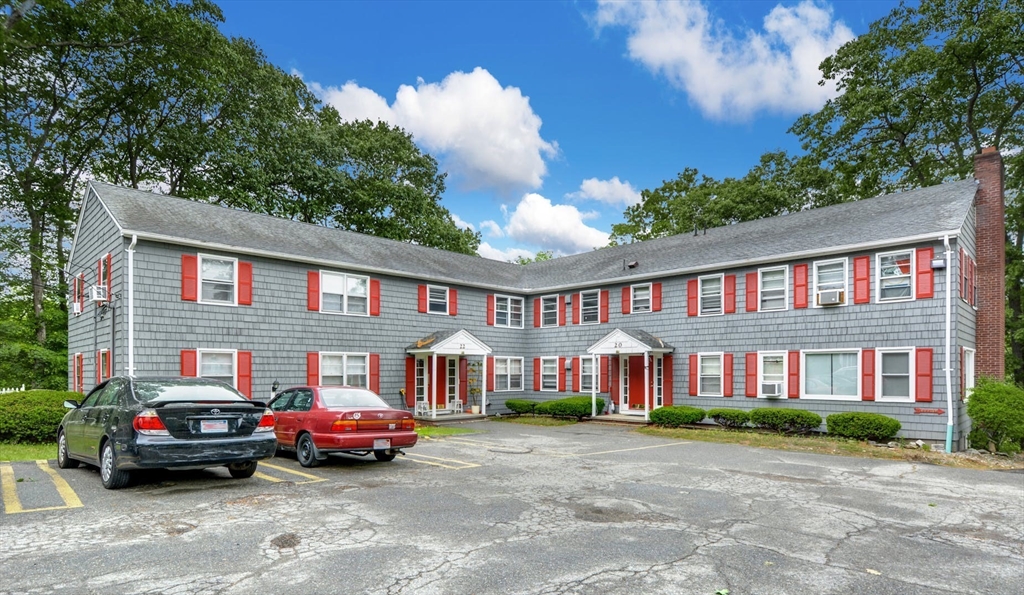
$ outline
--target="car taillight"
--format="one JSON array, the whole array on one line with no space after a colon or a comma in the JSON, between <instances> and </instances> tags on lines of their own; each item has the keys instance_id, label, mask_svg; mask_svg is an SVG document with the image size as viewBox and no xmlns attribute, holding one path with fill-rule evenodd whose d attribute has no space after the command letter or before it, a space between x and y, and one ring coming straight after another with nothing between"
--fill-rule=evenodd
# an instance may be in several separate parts
<instances>
[{"instance_id":1,"label":"car taillight","mask_svg":"<svg viewBox=\"0 0 1024 595\"><path fill-rule=\"evenodd\" d=\"M273 412L269 408L264 410L264 412L258 425L254 431L257 432L262 432L273 431L275 424L275 418Z\"/></svg>"},{"instance_id":2,"label":"car taillight","mask_svg":"<svg viewBox=\"0 0 1024 595\"><path fill-rule=\"evenodd\" d=\"M355 431L357 428L357 421L353 420L340 419L334 421L331 427L331 431L337 432L348 431Z\"/></svg>"},{"instance_id":3,"label":"car taillight","mask_svg":"<svg viewBox=\"0 0 1024 595\"><path fill-rule=\"evenodd\" d=\"M147 409L137 414L133 421L133 426L135 430L141 434L148 435L169 435L168 431L155 410Z\"/></svg>"},{"instance_id":4,"label":"car taillight","mask_svg":"<svg viewBox=\"0 0 1024 595\"><path fill-rule=\"evenodd\" d=\"M401 427L402 431L408 431L415 430L415 419L403 419Z\"/></svg>"}]
</instances>

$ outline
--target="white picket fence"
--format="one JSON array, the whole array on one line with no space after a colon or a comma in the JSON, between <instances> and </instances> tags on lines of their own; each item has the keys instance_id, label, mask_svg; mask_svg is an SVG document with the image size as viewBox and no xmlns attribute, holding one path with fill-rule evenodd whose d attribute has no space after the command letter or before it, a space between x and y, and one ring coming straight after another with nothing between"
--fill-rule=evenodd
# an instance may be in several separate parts
<instances>
[{"instance_id":1,"label":"white picket fence","mask_svg":"<svg viewBox=\"0 0 1024 595\"><path fill-rule=\"evenodd\" d=\"M25 386L24 384L17 388L0 388L0 395L12 393L25 391Z\"/></svg>"}]
</instances>

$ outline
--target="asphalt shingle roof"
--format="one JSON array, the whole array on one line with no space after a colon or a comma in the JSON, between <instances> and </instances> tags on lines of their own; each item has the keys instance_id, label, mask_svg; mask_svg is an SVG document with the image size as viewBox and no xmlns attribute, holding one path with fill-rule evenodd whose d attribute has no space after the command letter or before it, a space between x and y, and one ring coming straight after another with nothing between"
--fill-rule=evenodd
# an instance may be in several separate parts
<instances>
[{"instance_id":1,"label":"asphalt shingle roof","mask_svg":"<svg viewBox=\"0 0 1024 595\"><path fill-rule=\"evenodd\" d=\"M219 245L243 252L267 253L285 258L412 276L417 278L528 293L595 284L606 281L651 278L663 273L707 270L722 265L792 256L804 253L824 253L853 245L896 243L903 239L959 230L975 197L976 182L971 179L722 227L631 244L601 249L523 266L263 215L159 194L94 182L90 184L122 229L146 237L193 244ZM635 261L639 265L629 270L623 264Z\"/></svg>"}]
</instances>

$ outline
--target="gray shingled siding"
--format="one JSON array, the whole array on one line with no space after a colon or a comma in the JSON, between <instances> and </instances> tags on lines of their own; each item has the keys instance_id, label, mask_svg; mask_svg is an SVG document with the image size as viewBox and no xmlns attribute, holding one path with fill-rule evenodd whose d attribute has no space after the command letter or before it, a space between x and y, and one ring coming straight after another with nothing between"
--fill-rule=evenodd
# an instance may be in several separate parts
<instances>
[{"instance_id":1,"label":"gray shingled siding","mask_svg":"<svg viewBox=\"0 0 1024 595\"><path fill-rule=\"evenodd\" d=\"M959 248L963 247L967 254L976 259L976 231L977 215L976 206L972 205L966 217L961 236L953 246L954 253L953 258L954 263L955 291L953 300L954 318L954 340L956 347L953 352L953 381L958 389L954 391L955 404L957 408L957 427L955 433L955 439L961 448L967 448L967 435L971 429L971 421L967 413L965 404L961 400L963 388L960 384L962 373L961 366L960 347L976 348L976 327L977 313L975 308L959 297L963 275L959 261Z\"/></svg>"}]
</instances>

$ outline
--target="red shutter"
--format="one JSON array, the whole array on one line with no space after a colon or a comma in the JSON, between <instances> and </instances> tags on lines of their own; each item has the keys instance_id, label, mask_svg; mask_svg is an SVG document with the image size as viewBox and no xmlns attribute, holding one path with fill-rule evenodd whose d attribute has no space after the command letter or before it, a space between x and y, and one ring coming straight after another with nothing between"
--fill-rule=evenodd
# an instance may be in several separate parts
<instances>
[{"instance_id":1,"label":"red shutter","mask_svg":"<svg viewBox=\"0 0 1024 595\"><path fill-rule=\"evenodd\" d=\"M788 355L788 398L799 398L800 390L800 351L790 351Z\"/></svg>"},{"instance_id":2,"label":"red shutter","mask_svg":"<svg viewBox=\"0 0 1024 595\"><path fill-rule=\"evenodd\" d=\"M582 356L578 358L574 358L572 368L572 391L578 394L581 390L581 380L582 360Z\"/></svg>"},{"instance_id":3,"label":"red shutter","mask_svg":"<svg viewBox=\"0 0 1024 595\"><path fill-rule=\"evenodd\" d=\"M238 300L238 305L252 305L252 285L253 281L252 272L252 263L239 261L238 264L239 279Z\"/></svg>"},{"instance_id":4,"label":"red shutter","mask_svg":"<svg viewBox=\"0 0 1024 595\"><path fill-rule=\"evenodd\" d=\"M696 396L698 392L698 356L694 354L689 355L689 396Z\"/></svg>"},{"instance_id":5,"label":"red shutter","mask_svg":"<svg viewBox=\"0 0 1024 595\"><path fill-rule=\"evenodd\" d=\"M621 305L622 314L630 314L631 310L631 287L627 286L622 288L622 292Z\"/></svg>"},{"instance_id":6,"label":"red shutter","mask_svg":"<svg viewBox=\"0 0 1024 595\"><path fill-rule=\"evenodd\" d=\"M80 311L84 313L85 293L85 277L84 273L79 275L79 288L80 292L78 298L80 306Z\"/></svg>"},{"instance_id":7,"label":"red shutter","mask_svg":"<svg viewBox=\"0 0 1024 595\"><path fill-rule=\"evenodd\" d=\"M663 356L663 406L671 406L673 403L673 357L670 353Z\"/></svg>"},{"instance_id":8,"label":"red shutter","mask_svg":"<svg viewBox=\"0 0 1024 595\"><path fill-rule=\"evenodd\" d=\"M599 365L600 369L598 370L599 388L599 392L608 393L610 389L609 384L610 375L609 368L609 356L599 356Z\"/></svg>"},{"instance_id":9,"label":"red shutter","mask_svg":"<svg viewBox=\"0 0 1024 595\"><path fill-rule=\"evenodd\" d=\"M723 354L723 397L732 397L734 391L733 354L729 353Z\"/></svg>"},{"instance_id":10,"label":"red shutter","mask_svg":"<svg viewBox=\"0 0 1024 595\"><path fill-rule=\"evenodd\" d=\"M448 290L449 294L449 308L448 312L449 316L457 316L458 312L458 293L456 289L452 288Z\"/></svg>"},{"instance_id":11,"label":"red shutter","mask_svg":"<svg viewBox=\"0 0 1024 595\"><path fill-rule=\"evenodd\" d=\"M962 246L959 250L959 294L961 299L965 298L966 283L963 281L966 279L965 262L965 252Z\"/></svg>"},{"instance_id":12,"label":"red shutter","mask_svg":"<svg viewBox=\"0 0 1024 595\"><path fill-rule=\"evenodd\" d=\"M369 389L375 393L380 394L380 355L376 353L371 353L369 356Z\"/></svg>"},{"instance_id":13,"label":"red shutter","mask_svg":"<svg viewBox=\"0 0 1024 595\"><path fill-rule=\"evenodd\" d=\"M853 262L854 274L854 303L859 304L870 303L870 256L860 256L854 258Z\"/></svg>"},{"instance_id":14,"label":"red shutter","mask_svg":"<svg viewBox=\"0 0 1024 595\"><path fill-rule=\"evenodd\" d=\"M968 256L969 270L968 301L972 306L976 306L976 261L972 258Z\"/></svg>"},{"instance_id":15,"label":"red shutter","mask_svg":"<svg viewBox=\"0 0 1024 595\"><path fill-rule=\"evenodd\" d=\"M540 298L535 298L533 304L533 326L538 329L541 325L541 302Z\"/></svg>"},{"instance_id":16,"label":"red shutter","mask_svg":"<svg viewBox=\"0 0 1024 595\"><path fill-rule=\"evenodd\" d=\"M380 316L381 308L381 284L379 279L370 279L370 316Z\"/></svg>"},{"instance_id":17,"label":"red shutter","mask_svg":"<svg viewBox=\"0 0 1024 595\"><path fill-rule=\"evenodd\" d=\"M659 281L655 283L652 283L651 289L652 303L652 311L657 312L662 310L662 285Z\"/></svg>"},{"instance_id":18,"label":"red shutter","mask_svg":"<svg viewBox=\"0 0 1024 595\"><path fill-rule=\"evenodd\" d=\"M181 259L182 263L181 298L184 301L197 301L198 277L198 261L197 256L183 254Z\"/></svg>"},{"instance_id":19,"label":"red shutter","mask_svg":"<svg viewBox=\"0 0 1024 595\"><path fill-rule=\"evenodd\" d=\"M793 292L794 290L793 300L794 308L800 309L808 307L808 264L798 264L793 267Z\"/></svg>"},{"instance_id":20,"label":"red shutter","mask_svg":"<svg viewBox=\"0 0 1024 595\"><path fill-rule=\"evenodd\" d=\"M104 259L102 256L97 262L97 278L96 285L104 285L103 270L103 263Z\"/></svg>"},{"instance_id":21,"label":"red shutter","mask_svg":"<svg viewBox=\"0 0 1024 595\"><path fill-rule=\"evenodd\" d=\"M758 393L757 364L757 352L745 353L745 393L746 397L752 397L756 398Z\"/></svg>"},{"instance_id":22,"label":"red shutter","mask_svg":"<svg viewBox=\"0 0 1024 595\"><path fill-rule=\"evenodd\" d=\"M572 307L572 323L576 325L580 324L581 298L582 293L576 293L573 298Z\"/></svg>"},{"instance_id":23,"label":"red shutter","mask_svg":"<svg viewBox=\"0 0 1024 595\"><path fill-rule=\"evenodd\" d=\"M106 275L107 297L107 301L111 301L113 298L112 271L112 255L108 253L105 258L106 258Z\"/></svg>"},{"instance_id":24,"label":"red shutter","mask_svg":"<svg viewBox=\"0 0 1024 595\"><path fill-rule=\"evenodd\" d=\"M736 275L725 275L724 280L724 312L727 314L736 312Z\"/></svg>"},{"instance_id":25,"label":"red shutter","mask_svg":"<svg viewBox=\"0 0 1024 595\"><path fill-rule=\"evenodd\" d=\"M427 312L427 285L418 285L418 312L423 313Z\"/></svg>"},{"instance_id":26,"label":"red shutter","mask_svg":"<svg viewBox=\"0 0 1024 595\"><path fill-rule=\"evenodd\" d=\"M492 293L487 296L487 326L495 326L495 297Z\"/></svg>"},{"instance_id":27,"label":"red shutter","mask_svg":"<svg viewBox=\"0 0 1024 595\"><path fill-rule=\"evenodd\" d=\"M618 356L610 357L610 377L609 382L610 398L613 403L619 401L620 385L619 377L620 375L620 362Z\"/></svg>"},{"instance_id":28,"label":"red shutter","mask_svg":"<svg viewBox=\"0 0 1024 595\"><path fill-rule=\"evenodd\" d=\"M540 358L534 358L533 365L534 391L539 391L541 387L541 362Z\"/></svg>"},{"instance_id":29,"label":"red shutter","mask_svg":"<svg viewBox=\"0 0 1024 595\"><path fill-rule=\"evenodd\" d=\"M863 401L875 401L875 351L872 349L864 349L862 352L862 360L861 364L862 374L862 381L861 379L862 388L861 392Z\"/></svg>"},{"instance_id":30,"label":"red shutter","mask_svg":"<svg viewBox=\"0 0 1024 595\"><path fill-rule=\"evenodd\" d=\"M687 298L688 310L687 312L688 316L698 316L698 279L692 279L687 282Z\"/></svg>"},{"instance_id":31,"label":"red shutter","mask_svg":"<svg viewBox=\"0 0 1024 595\"><path fill-rule=\"evenodd\" d=\"M416 381L415 377L416 367L416 358L408 355L405 359L405 398L407 407L415 407L416 391Z\"/></svg>"},{"instance_id":32,"label":"red shutter","mask_svg":"<svg viewBox=\"0 0 1024 595\"><path fill-rule=\"evenodd\" d=\"M600 323L607 323L609 319L609 290L602 290L600 293Z\"/></svg>"},{"instance_id":33,"label":"red shutter","mask_svg":"<svg viewBox=\"0 0 1024 595\"><path fill-rule=\"evenodd\" d=\"M464 405L468 404L468 391L469 387L468 380L468 360L464 357L459 358L459 398L463 403Z\"/></svg>"},{"instance_id":34,"label":"red shutter","mask_svg":"<svg viewBox=\"0 0 1024 595\"><path fill-rule=\"evenodd\" d=\"M180 353L180 370L181 376L190 377L197 377L197 350L182 350Z\"/></svg>"},{"instance_id":35,"label":"red shutter","mask_svg":"<svg viewBox=\"0 0 1024 595\"><path fill-rule=\"evenodd\" d=\"M758 310L759 303L758 296L759 283L758 276L758 272L751 272L746 274L745 283L745 310L748 312L754 312Z\"/></svg>"},{"instance_id":36,"label":"red shutter","mask_svg":"<svg viewBox=\"0 0 1024 595\"><path fill-rule=\"evenodd\" d=\"M930 247L926 248L918 248L916 256L916 291L918 299L925 298L932 298L934 295L934 272L931 266L931 262L934 250Z\"/></svg>"},{"instance_id":37,"label":"red shutter","mask_svg":"<svg viewBox=\"0 0 1024 595\"><path fill-rule=\"evenodd\" d=\"M307 276L307 310L314 311L319 311L320 307L320 275L318 271L308 271Z\"/></svg>"},{"instance_id":38,"label":"red shutter","mask_svg":"<svg viewBox=\"0 0 1024 595\"><path fill-rule=\"evenodd\" d=\"M566 357L558 357L558 389L561 393L566 391L566 380L565 367Z\"/></svg>"},{"instance_id":39,"label":"red shutter","mask_svg":"<svg viewBox=\"0 0 1024 595\"><path fill-rule=\"evenodd\" d=\"M248 398L252 400L252 353L248 351L237 351L237 364L238 368L237 372L238 384L237 389Z\"/></svg>"},{"instance_id":40,"label":"red shutter","mask_svg":"<svg viewBox=\"0 0 1024 595\"><path fill-rule=\"evenodd\" d=\"M307 385L312 386L317 386L320 382L319 357L319 352L307 352Z\"/></svg>"},{"instance_id":41,"label":"red shutter","mask_svg":"<svg viewBox=\"0 0 1024 595\"><path fill-rule=\"evenodd\" d=\"M920 402L932 402L933 382L933 348L918 348L916 351L916 363L915 368L916 382L915 401Z\"/></svg>"},{"instance_id":42,"label":"red shutter","mask_svg":"<svg viewBox=\"0 0 1024 595\"><path fill-rule=\"evenodd\" d=\"M565 326L567 317L566 314L566 297L563 295L559 295L558 300L558 312L557 317L559 326Z\"/></svg>"},{"instance_id":43,"label":"red shutter","mask_svg":"<svg viewBox=\"0 0 1024 595\"><path fill-rule=\"evenodd\" d=\"M108 351L106 351L104 356L105 372L105 378L107 379L111 378L112 374L112 353L109 349Z\"/></svg>"},{"instance_id":44,"label":"red shutter","mask_svg":"<svg viewBox=\"0 0 1024 595\"><path fill-rule=\"evenodd\" d=\"M487 364L488 372L486 380L486 391L494 391L495 383L494 379L496 370L495 371L495 366L494 357L487 357Z\"/></svg>"},{"instance_id":45,"label":"red shutter","mask_svg":"<svg viewBox=\"0 0 1024 595\"><path fill-rule=\"evenodd\" d=\"M95 361L95 370L96 384L98 385L102 380L102 352L97 350Z\"/></svg>"}]
</instances>

